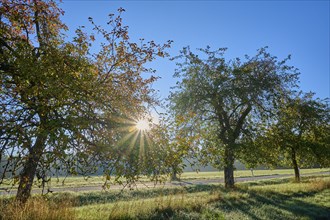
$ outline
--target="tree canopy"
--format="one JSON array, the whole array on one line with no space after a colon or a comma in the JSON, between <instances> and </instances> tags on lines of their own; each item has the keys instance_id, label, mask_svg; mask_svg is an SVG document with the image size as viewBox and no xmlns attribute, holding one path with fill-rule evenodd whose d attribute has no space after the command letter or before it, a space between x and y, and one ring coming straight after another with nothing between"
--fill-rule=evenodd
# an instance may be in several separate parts
<instances>
[{"instance_id":1,"label":"tree canopy","mask_svg":"<svg viewBox=\"0 0 330 220\"><path fill-rule=\"evenodd\" d=\"M297 69L286 64L289 57L281 61L267 52L266 48L261 48L256 55L252 57L246 56L244 61L238 58L226 61L224 55L225 49L220 49L212 52L208 46L206 49L200 49L201 55L194 54L189 48L183 48L181 55L175 58L179 60L178 65L178 69L174 76L180 79L170 97L172 110L175 117L180 117L184 118L182 122L186 128L188 127L197 134L201 136L201 149L204 155L218 167L224 167L225 181L226 187L234 187L234 182L233 171L235 158L239 158L240 147L247 147L244 143L253 137L254 133L258 126L266 125L270 118L278 108L280 98L290 94L292 89L296 86L298 75Z\"/></svg>"},{"instance_id":2,"label":"tree canopy","mask_svg":"<svg viewBox=\"0 0 330 220\"><path fill-rule=\"evenodd\" d=\"M329 140L330 136L330 112L328 100L313 99L314 93L308 93L306 94L298 94L283 101L273 123L263 131L260 131L260 135L255 143L261 153L259 158L264 158L262 163L280 166L290 166L294 169L296 181L300 181L300 175L299 168L303 167L316 166L326 167L330 165L330 161L329 157L330 153L330 144Z\"/></svg>"},{"instance_id":3,"label":"tree canopy","mask_svg":"<svg viewBox=\"0 0 330 220\"><path fill-rule=\"evenodd\" d=\"M130 41L128 33L128 27L124 26L120 15L125 9L119 8L119 15L110 14L108 24L109 30L94 23L93 19L89 17L94 33L90 34L85 33L82 26L76 30L76 35L71 41L65 38L66 25L61 22L60 17L64 12L57 5L56 1L43 1L3 0L0 4L0 77L1 84L0 93L0 146L1 164L5 168L1 175L3 180L10 172L19 183L17 195L18 200L25 202L29 196L34 177L40 172L47 170L64 168L70 171L83 173L83 167L87 164L90 168L97 161L106 161L106 165L112 164L117 171L128 165L124 163L117 163L119 149L114 147L115 143L123 137L134 123L133 119L137 119L146 112L146 106L156 102L152 95L150 84L158 78L152 75L153 71L145 67L146 63L153 60L158 56L162 57L166 55L164 50L170 46L170 41L162 45L157 44L153 41L136 43ZM96 38L103 39L98 52L92 54L91 49ZM152 73L147 77L141 77L144 72Z\"/></svg>"},{"instance_id":4,"label":"tree canopy","mask_svg":"<svg viewBox=\"0 0 330 220\"><path fill-rule=\"evenodd\" d=\"M182 172L182 158L187 157L200 157L201 161L224 170L225 187L234 187L234 161L238 159L252 167L259 164L278 165L292 165L299 181L299 166L317 164L323 166L330 166L330 153L329 140L330 126L329 105L327 100L314 99L312 94L296 95L299 71L288 63L290 56L282 60L269 53L266 47L259 49L255 55L242 58L226 59L226 47L213 51L207 47L194 54L189 47L184 48L176 58L178 68L173 76L179 78L169 97L170 116L147 131L135 124L148 115L148 107L159 103L151 86L157 77L154 70L147 68L147 64L157 58L167 56L166 49L170 47L172 41L161 44L150 41L131 42L128 32L128 27L123 25L121 14L126 10L119 8L117 14L109 14L107 26L97 25L92 18L88 18L93 31L87 33L84 26L77 28L72 39L66 36L68 28L60 19L64 12L58 6L56 0L1 0L0 5L0 164L0 185L7 178L12 178L14 184L19 183L16 199L24 204L29 197L35 176L44 183L48 181L50 176L60 173L88 175L99 170L105 175L106 183L120 182L124 176L127 185L133 185L143 174L156 182L169 173L176 174Z\"/></svg>"}]
</instances>

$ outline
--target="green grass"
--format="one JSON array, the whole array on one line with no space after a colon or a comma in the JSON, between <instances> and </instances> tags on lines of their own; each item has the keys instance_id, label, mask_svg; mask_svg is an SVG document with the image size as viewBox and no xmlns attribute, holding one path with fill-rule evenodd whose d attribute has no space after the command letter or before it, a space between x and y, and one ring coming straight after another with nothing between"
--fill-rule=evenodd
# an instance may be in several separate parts
<instances>
[{"instance_id":1,"label":"green grass","mask_svg":"<svg viewBox=\"0 0 330 220\"><path fill-rule=\"evenodd\" d=\"M238 189L236 192L239 199L229 195L213 205L217 209L223 210L224 216L227 219L330 219L330 177L321 176L317 178L303 178L302 183L295 183L289 179L283 179L246 183L238 184Z\"/></svg>"},{"instance_id":2,"label":"green grass","mask_svg":"<svg viewBox=\"0 0 330 220\"><path fill-rule=\"evenodd\" d=\"M300 219L330 219L330 175L316 175L315 176L303 177L301 183L294 182L292 177L253 181L237 183L236 188L232 190L225 189L222 184L214 185L200 185L181 187L141 189L137 190L113 190L106 192L78 192L55 193L47 197L34 196L26 208L22 209L16 206L12 198L4 197L0 200L0 219L101 219L276 219L287 219L291 220ZM203 177L208 178L208 174Z\"/></svg>"},{"instance_id":3,"label":"green grass","mask_svg":"<svg viewBox=\"0 0 330 220\"><path fill-rule=\"evenodd\" d=\"M208 179L219 178L223 178L223 172L219 171L213 171L211 172L198 172L200 173L192 172L184 172L181 176L181 180L188 179ZM277 175L285 175L287 174L294 175L294 173L293 169L275 169L273 170L254 170L253 172L254 176L258 176ZM301 174L308 174L322 172L330 172L330 168L318 168L314 169L302 169L300 170ZM241 177L252 177L252 172L249 170L238 170L233 173L236 178Z\"/></svg>"},{"instance_id":4,"label":"green grass","mask_svg":"<svg viewBox=\"0 0 330 220\"><path fill-rule=\"evenodd\" d=\"M155 190L143 190L128 197L118 197L115 201L107 203L95 203L79 206L75 208L77 219L169 219L266 219L330 219L330 176L320 176L316 178L307 177L300 183L296 183L287 178L242 183L238 184L236 190L226 190L220 185L211 185L187 187L179 189L167 189L161 192L161 189Z\"/></svg>"},{"instance_id":5,"label":"green grass","mask_svg":"<svg viewBox=\"0 0 330 220\"><path fill-rule=\"evenodd\" d=\"M66 178L63 185L64 177L52 178L51 182L49 183L51 188L69 188L89 186L102 186L105 181L105 177L101 176L92 176L86 179L86 178L79 176L70 176ZM184 172L180 177L181 180L206 179L223 178L223 172L219 171L214 171L210 172ZM275 169L273 170L254 170L254 176L280 175L284 174L288 174L292 175L294 174L292 169ZM318 168L316 169L301 169L301 174L308 174L320 172L330 172L330 168ZM252 174L250 170L239 170L234 172L235 178L244 177L252 177ZM3 189L10 188L13 186L4 184L0 187ZM140 182L145 182L150 181L146 177L142 177ZM13 188L15 188L16 184ZM34 187L37 188L37 186Z\"/></svg>"},{"instance_id":6,"label":"green grass","mask_svg":"<svg viewBox=\"0 0 330 220\"><path fill-rule=\"evenodd\" d=\"M128 201L119 201L114 203L104 204L88 205L76 208L77 219L108 219L111 215L111 218L116 219L126 219L124 218L132 219L136 218L145 219L152 218L156 219L165 218L172 216L179 210L184 211L188 213L191 211L196 211L200 212L203 205L208 203L213 200L218 198L217 194L212 195L206 192L201 192L197 193L187 194L186 193L166 195L156 197L152 198L140 199L135 199Z\"/></svg>"},{"instance_id":7,"label":"green grass","mask_svg":"<svg viewBox=\"0 0 330 220\"><path fill-rule=\"evenodd\" d=\"M301 183L295 183L292 178L282 178L238 183L236 189L228 190L221 185L200 185L184 187L146 189L120 192L115 190L106 192L57 193L45 198L36 195L29 206L30 210L20 211L12 205L12 198L1 199L0 213L21 213L18 218L8 218L0 215L0 219L290 219L330 219L330 176L320 175L311 177L303 177ZM35 218L39 215L43 215L43 218ZM19 218L26 216L30 218Z\"/></svg>"}]
</instances>

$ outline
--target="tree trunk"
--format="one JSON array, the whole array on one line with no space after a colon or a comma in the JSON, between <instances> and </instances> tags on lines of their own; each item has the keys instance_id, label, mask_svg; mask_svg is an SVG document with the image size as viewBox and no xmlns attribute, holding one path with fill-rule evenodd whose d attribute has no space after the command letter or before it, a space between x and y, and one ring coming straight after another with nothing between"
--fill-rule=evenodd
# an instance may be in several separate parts
<instances>
[{"instance_id":1,"label":"tree trunk","mask_svg":"<svg viewBox=\"0 0 330 220\"><path fill-rule=\"evenodd\" d=\"M34 145L30 150L27 161L25 163L22 171L20 174L20 180L18 190L16 195L16 199L19 203L24 204L26 203L30 196L34 178L36 174L38 163L39 162L42 155L42 151L43 151L46 138L42 135L38 136Z\"/></svg>"},{"instance_id":2,"label":"tree trunk","mask_svg":"<svg viewBox=\"0 0 330 220\"><path fill-rule=\"evenodd\" d=\"M177 169L174 167L172 168L171 181L176 181L180 179L177 177Z\"/></svg>"},{"instance_id":3,"label":"tree trunk","mask_svg":"<svg viewBox=\"0 0 330 220\"><path fill-rule=\"evenodd\" d=\"M296 152L294 148L292 148L291 156L293 168L294 168L295 177L295 181L298 182L300 182L300 173L298 165L296 158Z\"/></svg>"},{"instance_id":4,"label":"tree trunk","mask_svg":"<svg viewBox=\"0 0 330 220\"><path fill-rule=\"evenodd\" d=\"M225 188L233 188L234 186L234 158L233 149L230 148L233 146L227 146L225 150L225 158L224 174L225 184Z\"/></svg>"}]
</instances>

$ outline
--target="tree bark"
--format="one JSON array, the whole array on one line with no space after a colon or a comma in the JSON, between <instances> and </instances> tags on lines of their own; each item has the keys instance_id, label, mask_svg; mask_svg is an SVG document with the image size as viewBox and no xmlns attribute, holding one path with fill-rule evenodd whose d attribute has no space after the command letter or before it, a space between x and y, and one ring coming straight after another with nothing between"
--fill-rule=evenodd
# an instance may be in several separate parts
<instances>
[{"instance_id":1,"label":"tree bark","mask_svg":"<svg viewBox=\"0 0 330 220\"><path fill-rule=\"evenodd\" d=\"M224 174L225 184L225 188L233 188L234 186L234 155L233 151L232 146L227 146L225 149L225 158Z\"/></svg>"},{"instance_id":2,"label":"tree bark","mask_svg":"<svg viewBox=\"0 0 330 220\"><path fill-rule=\"evenodd\" d=\"M292 148L291 156L293 168L294 168L295 177L295 181L298 182L300 182L300 173L298 165L296 158L296 152L294 148Z\"/></svg>"},{"instance_id":3,"label":"tree bark","mask_svg":"<svg viewBox=\"0 0 330 220\"><path fill-rule=\"evenodd\" d=\"M177 171L176 167L172 167L171 181L176 181L180 179L177 177Z\"/></svg>"},{"instance_id":4,"label":"tree bark","mask_svg":"<svg viewBox=\"0 0 330 220\"><path fill-rule=\"evenodd\" d=\"M46 137L42 134L38 136L34 145L30 150L27 161L25 163L22 171L20 174L20 180L18 190L16 195L16 199L19 203L24 204L26 203L30 196L34 178L36 174L38 164L42 155L42 150L43 152L44 148Z\"/></svg>"},{"instance_id":5,"label":"tree bark","mask_svg":"<svg viewBox=\"0 0 330 220\"><path fill-rule=\"evenodd\" d=\"M177 181L181 179L178 177L178 167L174 165L172 166L171 181Z\"/></svg>"}]
</instances>

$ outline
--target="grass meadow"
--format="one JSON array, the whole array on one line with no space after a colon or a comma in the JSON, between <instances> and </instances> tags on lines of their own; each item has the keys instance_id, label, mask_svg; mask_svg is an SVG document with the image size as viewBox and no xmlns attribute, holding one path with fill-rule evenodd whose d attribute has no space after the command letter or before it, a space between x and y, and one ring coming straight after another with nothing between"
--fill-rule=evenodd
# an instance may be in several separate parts
<instances>
[{"instance_id":1,"label":"grass meadow","mask_svg":"<svg viewBox=\"0 0 330 220\"><path fill-rule=\"evenodd\" d=\"M222 184L197 185L170 187L163 187L134 190L120 190L79 192L66 192L54 193L44 197L36 195L23 208L14 203L13 197L3 196L0 201L0 219L33 219L106 219L290 219L330 219L330 175L316 175L303 177L301 183L297 183L290 177L245 182L237 183L236 188L231 190L225 189ZM181 178L214 178L214 172L205 172L200 174L184 173ZM254 171L254 175L271 175L266 171ZM274 170L275 174L286 174L287 170ZM245 171L237 174L244 176L251 175L251 171ZM317 170L308 170L313 173Z\"/></svg>"},{"instance_id":2,"label":"grass meadow","mask_svg":"<svg viewBox=\"0 0 330 220\"><path fill-rule=\"evenodd\" d=\"M70 176L68 177L61 177L57 178L53 177L50 183L51 188L71 188L80 187L95 186L99 186L103 185L105 181L105 177L101 176L93 176L86 178L79 176ZM223 172L217 171L211 171L207 172L185 172L179 177L183 181L187 180L206 179L211 179L224 178ZM273 170L253 170L254 177L262 176L279 175L293 175L293 169L275 169ZM330 172L330 168L315 168L313 169L301 169L300 171L302 175L323 172ZM234 173L235 178L246 177L253 177L251 170L236 170ZM7 188L11 188L15 189L11 183L11 182L7 181L2 185L0 190L3 190ZM142 177L140 182L148 182L148 179ZM125 179L120 179L123 181Z\"/></svg>"}]
</instances>

